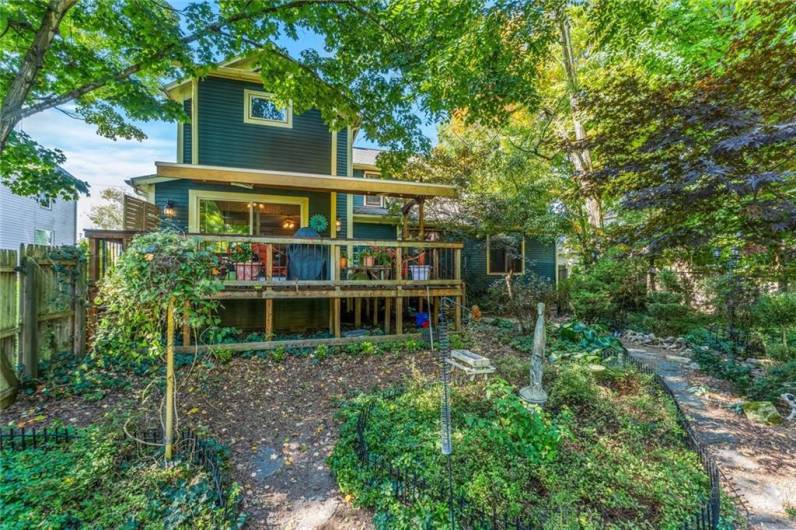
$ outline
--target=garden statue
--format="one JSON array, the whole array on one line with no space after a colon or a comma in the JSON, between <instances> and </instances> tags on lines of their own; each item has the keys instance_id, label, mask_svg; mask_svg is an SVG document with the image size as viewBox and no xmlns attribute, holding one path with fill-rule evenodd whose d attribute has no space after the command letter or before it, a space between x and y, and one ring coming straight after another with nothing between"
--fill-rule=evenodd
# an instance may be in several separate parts
<instances>
[{"instance_id":1,"label":"garden statue","mask_svg":"<svg viewBox=\"0 0 796 530\"><path fill-rule=\"evenodd\" d=\"M543 364L545 345L544 308L544 304L540 302L537 306L537 319L535 328L530 371L530 385L525 387L520 390L520 395L522 399L531 404L542 405L546 402L548 397L542 386L543 368Z\"/></svg>"},{"instance_id":2,"label":"garden statue","mask_svg":"<svg viewBox=\"0 0 796 530\"><path fill-rule=\"evenodd\" d=\"M786 404L790 406L791 410L789 416L785 419L788 421L796 421L796 396L790 393L783 393L780 397Z\"/></svg>"}]
</instances>

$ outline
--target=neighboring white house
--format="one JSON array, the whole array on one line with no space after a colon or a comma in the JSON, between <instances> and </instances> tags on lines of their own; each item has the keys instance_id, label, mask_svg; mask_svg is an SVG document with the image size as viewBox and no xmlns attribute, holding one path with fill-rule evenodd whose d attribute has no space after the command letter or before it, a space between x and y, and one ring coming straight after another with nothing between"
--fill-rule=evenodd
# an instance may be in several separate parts
<instances>
[{"instance_id":1,"label":"neighboring white house","mask_svg":"<svg viewBox=\"0 0 796 530\"><path fill-rule=\"evenodd\" d=\"M42 205L34 199L15 195L7 187L0 185L0 249L17 249L21 243L30 244L53 245L72 245L76 244L77 226L77 201L56 200L47 205Z\"/></svg>"}]
</instances>

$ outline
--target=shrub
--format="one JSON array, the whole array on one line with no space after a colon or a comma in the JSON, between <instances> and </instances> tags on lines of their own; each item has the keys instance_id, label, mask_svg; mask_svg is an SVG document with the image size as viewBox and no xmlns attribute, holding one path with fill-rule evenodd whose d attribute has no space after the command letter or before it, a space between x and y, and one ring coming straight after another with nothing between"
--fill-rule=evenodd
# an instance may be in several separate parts
<instances>
[{"instance_id":1,"label":"shrub","mask_svg":"<svg viewBox=\"0 0 796 530\"><path fill-rule=\"evenodd\" d=\"M755 325L760 328L768 330L775 330L779 335L782 346L782 354L777 356L785 361L791 357L792 349L789 343L789 332L796 324L796 293L781 293L762 296L752 308L752 317Z\"/></svg>"},{"instance_id":2,"label":"shrub","mask_svg":"<svg viewBox=\"0 0 796 530\"><path fill-rule=\"evenodd\" d=\"M522 275L507 275L500 280L495 281L488 292L495 302L493 305L501 311L514 317L519 323L520 328L523 333L528 333L533 329L536 316L537 303L545 303L548 307L553 295L553 289L549 280L538 275L531 271L529 271Z\"/></svg>"},{"instance_id":3,"label":"shrub","mask_svg":"<svg viewBox=\"0 0 796 530\"><path fill-rule=\"evenodd\" d=\"M755 400L764 400L776 402L780 399L780 395L787 392L792 393L796 393L796 360L776 366L770 367L763 376L756 379L748 388L747 393L749 397Z\"/></svg>"},{"instance_id":4,"label":"shrub","mask_svg":"<svg viewBox=\"0 0 796 530\"><path fill-rule=\"evenodd\" d=\"M283 346L278 346L278 347L270 351L269 356L270 359L275 362L282 362L286 360L287 356L287 352Z\"/></svg>"},{"instance_id":5,"label":"shrub","mask_svg":"<svg viewBox=\"0 0 796 530\"><path fill-rule=\"evenodd\" d=\"M638 259L609 255L598 260L588 269L576 269L569 281L568 289L573 313L577 318L590 323L598 322L615 327L623 327L628 313L637 312L643 309L646 292L646 264Z\"/></svg>"}]
</instances>

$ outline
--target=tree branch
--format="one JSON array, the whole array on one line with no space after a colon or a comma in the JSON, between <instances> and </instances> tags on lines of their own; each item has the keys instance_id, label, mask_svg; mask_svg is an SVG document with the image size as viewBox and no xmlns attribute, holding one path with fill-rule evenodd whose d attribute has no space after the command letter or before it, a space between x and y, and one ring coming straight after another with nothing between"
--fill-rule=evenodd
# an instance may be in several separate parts
<instances>
[{"instance_id":1,"label":"tree branch","mask_svg":"<svg viewBox=\"0 0 796 530\"><path fill-rule=\"evenodd\" d=\"M4 112L4 119L9 119L15 122L52 107L63 104L83 96L112 82L122 81L151 65L165 58L176 46L189 44L210 33L218 32L223 28L238 22L267 14L284 10L295 9L311 5L336 4L349 4L354 0L294 0L289 2L255 11L243 10L237 14L209 25L184 37L177 42L168 45L155 52L151 56L116 73L102 79L85 84L60 95L53 95L33 105L10 112ZM74 2L77 0L68 0Z\"/></svg>"}]
</instances>

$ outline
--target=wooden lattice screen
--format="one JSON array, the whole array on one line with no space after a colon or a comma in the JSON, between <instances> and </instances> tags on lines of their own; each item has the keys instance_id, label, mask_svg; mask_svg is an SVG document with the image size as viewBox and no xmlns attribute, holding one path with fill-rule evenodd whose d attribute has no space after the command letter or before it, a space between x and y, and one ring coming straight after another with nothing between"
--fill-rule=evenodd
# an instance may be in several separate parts
<instances>
[{"instance_id":1,"label":"wooden lattice screen","mask_svg":"<svg viewBox=\"0 0 796 530\"><path fill-rule=\"evenodd\" d=\"M156 205L128 195L124 195L123 206L123 230L153 231L158 229L160 221L159 210Z\"/></svg>"}]
</instances>

